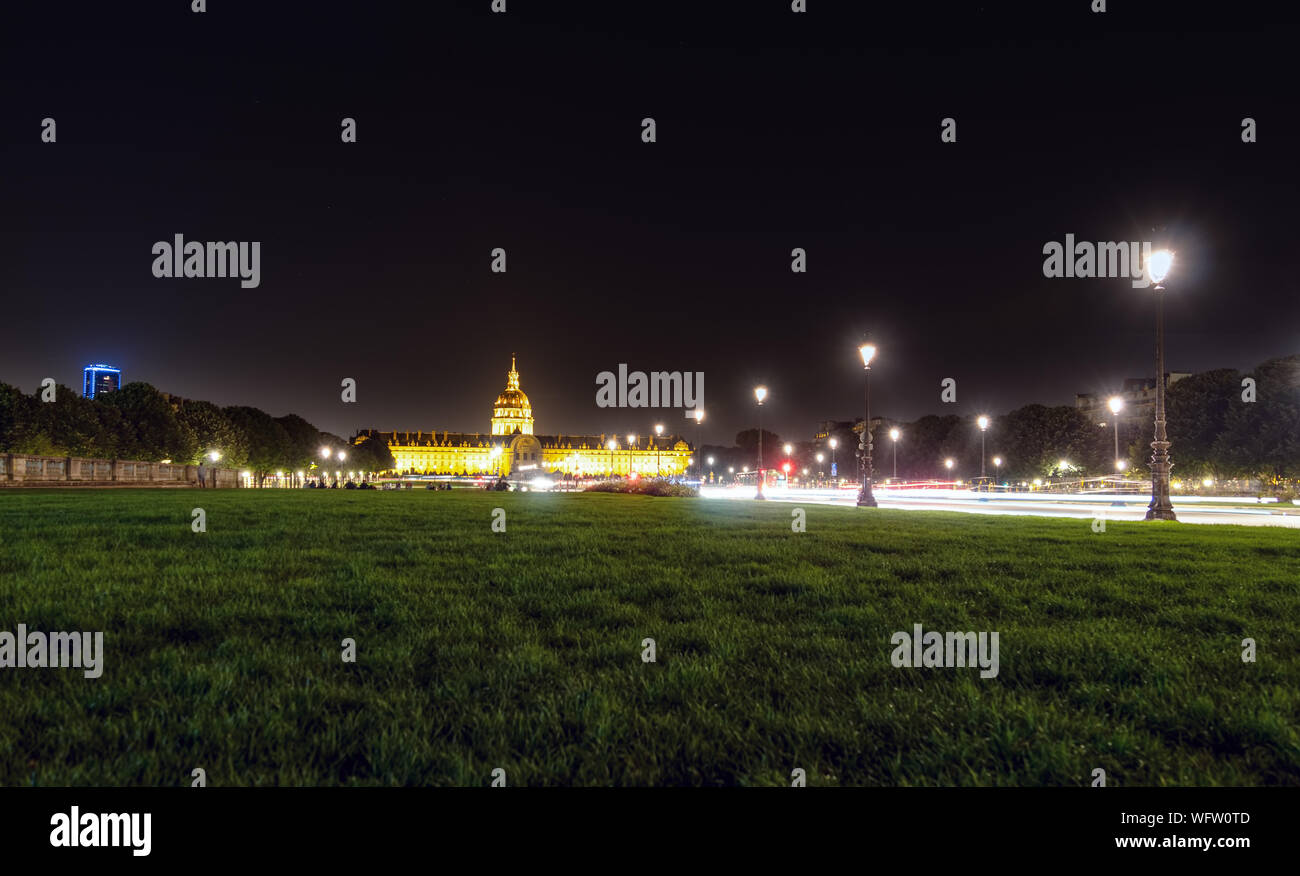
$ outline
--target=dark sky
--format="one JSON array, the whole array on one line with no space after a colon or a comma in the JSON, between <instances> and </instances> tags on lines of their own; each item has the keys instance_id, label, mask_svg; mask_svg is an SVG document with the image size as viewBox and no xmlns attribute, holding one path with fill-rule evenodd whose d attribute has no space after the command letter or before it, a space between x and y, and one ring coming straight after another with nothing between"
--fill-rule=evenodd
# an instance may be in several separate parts
<instances>
[{"instance_id":1,"label":"dark sky","mask_svg":"<svg viewBox=\"0 0 1300 876\"><path fill-rule=\"evenodd\" d=\"M490 15L488 2L293 4L211 1L202 15L182 1L3 10L0 204L0 379L33 392L45 375L78 387L83 363L106 360L172 394L300 414L326 430L349 436L358 428L484 430L514 351L542 433L622 432L683 424L679 411L597 409L595 375L618 367L705 372L706 441L724 442L755 421L751 387L770 387L764 424L788 438L809 438L817 420L860 415L861 371L855 347L866 330L881 350L873 371L873 413L907 420L928 413L998 413L1032 401L1054 404L1152 372L1153 295L1122 280L1044 279L1042 245L1051 240L1157 240L1179 253L1168 294L1168 366L1173 370L1243 367L1300 350L1294 244L1299 134L1294 118L1295 54L1279 24L1220 6L1143 3L1140 19L1122 2L1095 16L1086 3L856 4L811 0L807 15L791 14L788 2L509 2L507 15ZM261 241L261 287L243 290L236 279L154 279L151 246L180 232L188 240ZM942 378L958 380L958 404L939 403ZM791 248L808 250L808 274L790 273ZM358 380L358 404L339 402L342 378ZM342 117L357 118L358 143L340 143ZM940 119L957 119L958 143L940 143ZM489 252L505 247L509 273L491 274ZM1241 143L1242 117L1258 120L1259 143ZM58 143L40 143L40 120L56 118ZM655 117L659 142L642 144L640 120Z\"/></svg>"}]
</instances>

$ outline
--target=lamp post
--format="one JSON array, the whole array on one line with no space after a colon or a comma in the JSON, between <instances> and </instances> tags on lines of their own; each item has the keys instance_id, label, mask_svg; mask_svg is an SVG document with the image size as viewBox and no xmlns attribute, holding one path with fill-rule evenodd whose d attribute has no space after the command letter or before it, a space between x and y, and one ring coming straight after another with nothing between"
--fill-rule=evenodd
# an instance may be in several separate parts
<instances>
[{"instance_id":1,"label":"lamp post","mask_svg":"<svg viewBox=\"0 0 1300 876\"><path fill-rule=\"evenodd\" d=\"M630 433L627 437L627 441L629 448L629 479L633 473L635 444L638 436Z\"/></svg>"},{"instance_id":2,"label":"lamp post","mask_svg":"<svg viewBox=\"0 0 1300 876\"><path fill-rule=\"evenodd\" d=\"M661 476L660 456L659 439L662 435L664 427L660 424L656 424L654 428L656 436L655 442L656 452L656 476L657 478Z\"/></svg>"},{"instance_id":3,"label":"lamp post","mask_svg":"<svg viewBox=\"0 0 1300 876\"><path fill-rule=\"evenodd\" d=\"M1000 477L1000 467L1002 463L1002 457L998 456L994 456L993 461L997 475L994 480Z\"/></svg>"},{"instance_id":4,"label":"lamp post","mask_svg":"<svg viewBox=\"0 0 1300 876\"><path fill-rule=\"evenodd\" d=\"M872 492L872 444L870 410L870 363L876 351L874 345L867 343L858 348L864 364L865 380L865 411L863 431L859 449L859 454L861 462L862 484L857 503L858 507L877 507L877 502Z\"/></svg>"},{"instance_id":5,"label":"lamp post","mask_svg":"<svg viewBox=\"0 0 1300 876\"><path fill-rule=\"evenodd\" d=\"M704 415L704 410L697 408L692 411L693 418L695 419L697 427L696 434L697 434L696 451L697 456L702 455L701 432L701 426ZM703 461L701 456L700 472L699 472L701 483L703 485Z\"/></svg>"},{"instance_id":6,"label":"lamp post","mask_svg":"<svg viewBox=\"0 0 1300 876\"><path fill-rule=\"evenodd\" d=\"M713 472L713 468L715 460L713 456L709 456L707 459L707 463L710 468L710 475L712 476ZM703 476L703 470L701 465L701 472L700 470L701 480L702 485L704 481Z\"/></svg>"},{"instance_id":7,"label":"lamp post","mask_svg":"<svg viewBox=\"0 0 1300 876\"><path fill-rule=\"evenodd\" d=\"M835 462L835 450L838 445L838 440L832 436L828 442L830 449L831 447L832 471L832 478L837 479L837 474Z\"/></svg>"},{"instance_id":8,"label":"lamp post","mask_svg":"<svg viewBox=\"0 0 1300 876\"><path fill-rule=\"evenodd\" d=\"M985 434L989 424L989 417L982 415L977 418L977 424L981 433L981 479L985 478Z\"/></svg>"},{"instance_id":9,"label":"lamp post","mask_svg":"<svg viewBox=\"0 0 1300 876\"><path fill-rule=\"evenodd\" d=\"M1157 391L1154 440L1151 444L1153 454L1151 462L1152 476L1152 497L1145 519L1176 520L1170 499L1169 486L1171 463L1168 451L1170 443L1167 439L1165 409L1165 389L1163 287L1162 283L1172 267L1173 253L1160 249L1149 256L1147 264L1148 276L1153 284L1156 298L1156 377Z\"/></svg>"},{"instance_id":10,"label":"lamp post","mask_svg":"<svg viewBox=\"0 0 1300 876\"><path fill-rule=\"evenodd\" d=\"M944 464L950 476L955 463L952 458L947 458L944 460Z\"/></svg>"},{"instance_id":11,"label":"lamp post","mask_svg":"<svg viewBox=\"0 0 1300 876\"><path fill-rule=\"evenodd\" d=\"M825 457L823 453L819 453L814 457L819 465L819 479L824 477L824 470L820 469L820 466L823 462Z\"/></svg>"},{"instance_id":12,"label":"lamp post","mask_svg":"<svg viewBox=\"0 0 1300 876\"><path fill-rule=\"evenodd\" d=\"M1118 447L1118 416L1124 405L1123 399L1117 396L1109 398L1108 406L1113 415L1114 423L1114 452L1116 471L1122 470Z\"/></svg>"},{"instance_id":13,"label":"lamp post","mask_svg":"<svg viewBox=\"0 0 1300 876\"><path fill-rule=\"evenodd\" d=\"M889 435L893 443L893 480L897 480L897 443L900 437L901 433L898 428L891 428Z\"/></svg>"},{"instance_id":14,"label":"lamp post","mask_svg":"<svg viewBox=\"0 0 1300 876\"><path fill-rule=\"evenodd\" d=\"M759 500L765 499L763 492L764 473L763 468L763 452L762 405L768 391L765 386L757 386L754 391L758 406L758 488L755 498Z\"/></svg>"}]
</instances>

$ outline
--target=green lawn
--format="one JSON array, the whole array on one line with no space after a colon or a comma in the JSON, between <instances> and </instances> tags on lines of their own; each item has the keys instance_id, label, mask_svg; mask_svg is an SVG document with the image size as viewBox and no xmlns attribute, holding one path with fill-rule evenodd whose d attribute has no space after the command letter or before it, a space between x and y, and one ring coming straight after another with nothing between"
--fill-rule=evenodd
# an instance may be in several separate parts
<instances>
[{"instance_id":1,"label":"green lawn","mask_svg":"<svg viewBox=\"0 0 1300 876\"><path fill-rule=\"evenodd\" d=\"M1093 768L1105 768L1109 785L1300 784L1300 549L1295 531L1275 528L1110 522L1096 534L1088 521L806 506L807 532L791 532L791 505L589 494L559 495L468 492L0 490L0 630L104 630L106 656L103 677L87 680L79 670L0 669L0 785L180 785L200 766L212 785L414 784L483 786L500 766L511 785L787 785L796 766L816 785L1088 785ZM891 665L890 635L918 623L935 631L999 631L1000 674L981 680L977 669L899 669ZM1258 663L1242 663L1241 639L1258 641ZM208 532L190 532L194 506L206 508ZM357 663L339 659L345 636L357 640ZM491 532L492 508L506 509L507 532ZM657 640L657 663L641 662L641 641Z\"/></svg>"}]
</instances>

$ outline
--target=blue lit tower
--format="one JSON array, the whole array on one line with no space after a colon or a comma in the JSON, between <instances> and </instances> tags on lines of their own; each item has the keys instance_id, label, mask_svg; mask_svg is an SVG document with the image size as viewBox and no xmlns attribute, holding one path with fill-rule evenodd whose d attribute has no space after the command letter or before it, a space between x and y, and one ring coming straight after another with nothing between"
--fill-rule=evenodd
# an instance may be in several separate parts
<instances>
[{"instance_id":1,"label":"blue lit tower","mask_svg":"<svg viewBox=\"0 0 1300 876\"><path fill-rule=\"evenodd\" d=\"M84 369L84 384L83 395L88 398L94 398L101 393L119 390L121 383L121 372L119 368L101 363L88 365Z\"/></svg>"}]
</instances>

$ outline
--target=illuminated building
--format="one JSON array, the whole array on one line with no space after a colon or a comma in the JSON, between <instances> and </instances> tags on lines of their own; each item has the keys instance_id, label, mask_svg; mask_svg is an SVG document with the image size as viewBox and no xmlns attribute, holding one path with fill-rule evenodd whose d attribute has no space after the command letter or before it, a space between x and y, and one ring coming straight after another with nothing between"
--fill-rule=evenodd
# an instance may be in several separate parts
<instances>
[{"instance_id":1,"label":"illuminated building","mask_svg":"<svg viewBox=\"0 0 1300 876\"><path fill-rule=\"evenodd\" d=\"M93 398L102 393L115 391L120 389L121 373L120 369L103 363L87 365L83 370L83 395L87 398Z\"/></svg>"},{"instance_id":2,"label":"illuminated building","mask_svg":"<svg viewBox=\"0 0 1300 876\"><path fill-rule=\"evenodd\" d=\"M558 474L578 476L630 475L649 477L685 474L692 456L692 447L678 436L637 435L635 444L629 447L620 435L535 435L531 401L522 390L514 357L506 386L493 404L490 433L359 430L352 443L367 438L385 443L393 455L398 472L428 474Z\"/></svg>"}]
</instances>

